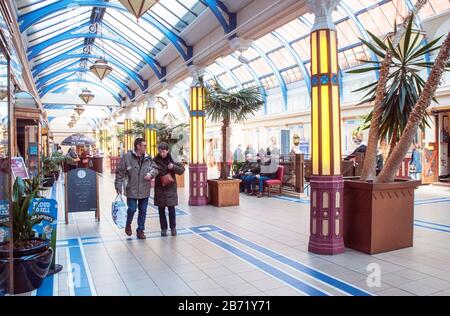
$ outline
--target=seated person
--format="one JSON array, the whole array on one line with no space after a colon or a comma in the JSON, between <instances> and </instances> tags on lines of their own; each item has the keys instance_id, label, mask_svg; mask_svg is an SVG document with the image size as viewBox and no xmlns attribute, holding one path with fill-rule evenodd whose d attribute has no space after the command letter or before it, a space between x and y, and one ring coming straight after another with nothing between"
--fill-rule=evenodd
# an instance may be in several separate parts
<instances>
[{"instance_id":1,"label":"seated person","mask_svg":"<svg viewBox=\"0 0 450 316\"><path fill-rule=\"evenodd\" d=\"M263 196L264 181L266 180L275 179L278 168L278 163L272 163L271 155L269 150L268 149L266 156L264 157L263 158L261 166L261 172L256 177L256 181L258 182L258 186L259 192L257 196L259 198Z\"/></svg>"},{"instance_id":2,"label":"seated person","mask_svg":"<svg viewBox=\"0 0 450 316\"><path fill-rule=\"evenodd\" d=\"M245 192L248 195L256 195L255 186L254 188L256 181L256 177L260 172L260 159L259 159L255 161L251 161L247 170L246 170L241 178L244 184Z\"/></svg>"},{"instance_id":3,"label":"seated person","mask_svg":"<svg viewBox=\"0 0 450 316\"><path fill-rule=\"evenodd\" d=\"M367 144L363 139L363 134L361 133L360 133L353 135L352 140L352 141L357 147L351 154L344 158L344 160L350 160L355 158L356 157L356 153L365 153L367 149Z\"/></svg>"},{"instance_id":4,"label":"seated person","mask_svg":"<svg viewBox=\"0 0 450 316\"><path fill-rule=\"evenodd\" d=\"M244 175L247 171L250 171L251 167L250 168L252 156L251 154L247 154L245 158L245 161L243 165L241 166L236 174L231 177L234 179L242 179ZM244 192L244 183L245 182L241 181L240 186L240 192Z\"/></svg>"}]
</instances>

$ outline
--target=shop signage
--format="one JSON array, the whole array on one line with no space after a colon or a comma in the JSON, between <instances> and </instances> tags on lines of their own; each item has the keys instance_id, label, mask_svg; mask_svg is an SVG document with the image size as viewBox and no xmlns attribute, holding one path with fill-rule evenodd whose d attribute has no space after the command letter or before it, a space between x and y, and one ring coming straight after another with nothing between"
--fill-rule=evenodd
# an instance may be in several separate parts
<instances>
[{"instance_id":1,"label":"shop signage","mask_svg":"<svg viewBox=\"0 0 450 316\"><path fill-rule=\"evenodd\" d=\"M27 168L23 159L23 157L12 157L11 160L11 168L14 178L20 177L23 179L29 179L29 176Z\"/></svg>"},{"instance_id":2,"label":"shop signage","mask_svg":"<svg viewBox=\"0 0 450 316\"><path fill-rule=\"evenodd\" d=\"M68 172L66 176L65 194L66 200L66 223L68 223L68 213L83 212L95 212L97 220L99 217L98 188L98 176L96 172L90 169L84 168L78 168Z\"/></svg>"},{"instance_id":3,"label":"shop signage","mask_svg":"<svg viewBox=\"0 0 450 316\"><path fill-rule=\"evenodd\" d=\"M307 155L308 155L309 151L309 142L305 141L301 141L299 144L299 147L300 153Z\"/></svg>"},{"instance_id":4,"label":"shop signage","mask_svg":"<svg viewBox=\"0 0 450 316\"><path fill-rule=\"evenodd\" d=\"M0 243L6 241L9 235L9 201L7 200L1 200L0 203Z\"/></svg>"},{"instance_id":5,"label":"shop signage","mask_svg":"<svg viewBox=\"0 0 450 316\"><path fill-rule=\"evenodd\" d=\"M53 248L54 252L52 263L50 269L52 269L55 267L56 251L57 227L57 222L58 208L56 200L52 199L46 199L42 198L40 199L33 199L31 204L30 202L29 212L32 216L32 220L39 219L43 219L40 223L34 226L33 229L35 232L35 237L49 241L52 248Z\"/></svg>"}]
</instances>

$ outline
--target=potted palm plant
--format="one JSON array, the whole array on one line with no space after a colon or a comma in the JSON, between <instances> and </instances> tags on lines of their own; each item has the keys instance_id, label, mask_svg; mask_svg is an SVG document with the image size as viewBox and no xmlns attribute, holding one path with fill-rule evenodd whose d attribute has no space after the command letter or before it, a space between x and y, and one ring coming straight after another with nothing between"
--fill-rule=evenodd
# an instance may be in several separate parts
<instances>
[{"instance_id":1,"label":"potted palm plant","mask_svg":"<svg viewBox=\"0 0 450 316\"><path fill-rule=\"evenodd\" d=\"M425 2L419 0L412 11L405 19L400 28L394 30L394 39L387 38L385 43L369 32L374 44L363 41L382 61L365 61L372 66L350 72L357 73L376 70L381 71L379 80L361 89L368 90L366 101L374 101L374 108L367 121L370 125L369 138L361 178L357 180L346 180L344 186L344 243L348 247L372 254L413 246L414 191L421 182L411 180L401 181L394 178L411 145L418 128L426 126L426 108L430 104L448 59L448 34L434 63L423 61L424 55L438 49L437 43L439 38L423 46L419 45L420 34L413 31L412 26L413 17ZM390 142L389 155L381 172L376 176L375 165L378 142L387 138ZM419 75L419 71L431 67L431 71L426 83Z\"/></svg>"},{"instance_id":2,"label":"potted palm plant","mask_svg":"<svg viewBox=\"0 0 450 316\"><path fill-rule=\"evenodd\" d=\"M208 191L209 203L216 206L232 206L239 205L239 185L242 180L236 179L229 179L227 159L230 139L229 129L231 122L240 123L245 121L259 110L263 104L263 97L258 88L253 87L249 88L244 88L236 92L229 91L220 85L217 80L213 80L211 84L206 86L205 110L208 118L213 122L217 123L222 122L222 159L219 179L208 180Z\"/></svg>"},{"instance_id":3,"label":"potted palm plant","mask_svg":"<svg viewBox=\"0 0 450 316\"><path fill-rule=\"evenodd\" d=\"M44 187L50 187L54 185L55 180L58 180L61 169L62 163L66 160L66 156L58 152L54 152L51 156L43 157L42 162L43 184Z\"/></svg>"},{"instance_id":4,"label":"potted palm plant","mask_svg":"<svg viewBox=\"0 0 450 316\"><path fill-rule=\"evenodd\" d=\"M29 209L33 199L39 197L39 180L37 176L32 180L25 181L18 177L13 186L12 207L11 212L13 219L13 240L6 240L0 244L0 261L13 262L13 289L8 288L8 292L15 294L29 292L40 287L49 270L54 250L50 247L49 242L35 237L33 226L39 224L43 219L36 216L33 209L30 213ZM13 258L9 258L9 251L11 242L13 245ZM10 284L9 280L5 280L6 284Z\"/></svg>"}]
</instances>

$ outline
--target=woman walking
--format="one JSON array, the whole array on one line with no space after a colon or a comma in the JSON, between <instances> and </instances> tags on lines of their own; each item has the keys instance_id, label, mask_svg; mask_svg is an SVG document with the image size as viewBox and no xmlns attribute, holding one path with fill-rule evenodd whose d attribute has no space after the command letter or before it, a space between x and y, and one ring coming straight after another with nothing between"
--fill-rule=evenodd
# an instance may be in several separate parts
<instances>
[{"instance_id":1,"label":"woman walking","mask_svg":"<svg viewBox=\"0 0 450 316\"><path fill-rule=\"evenodd\" d=\"M175 206L178 205L177 186L175 174L182 175L186 169L182 165L174 162L169 152L169 144L163 142L158 145L158 153L154 160L155 167L158 171L158 175L155 180L154 206L158 206L161 230L161 236L167 236L167 232L168 226L165 211L166 206L169 212L169 223L172 236L176 236L177 232L176 229Z\"/></svg>"}]
</instances>

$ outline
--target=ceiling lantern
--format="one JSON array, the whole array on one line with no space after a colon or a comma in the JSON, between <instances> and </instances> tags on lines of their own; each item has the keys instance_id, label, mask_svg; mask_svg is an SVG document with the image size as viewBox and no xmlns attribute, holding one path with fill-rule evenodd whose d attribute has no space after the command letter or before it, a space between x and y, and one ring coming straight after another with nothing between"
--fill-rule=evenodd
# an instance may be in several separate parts
<instances>
[{"instance_id":1,"label":"ceiling lantern","mask_svg":"<svg viewBox=\"0 0 450 316\"><path fill-rule=\"evenodd\" d=\"M90 66L90 71L96 75L100 80L102 80L106 77L112 72L113 68L110 66L108 64L104 59L97 59L99 60L95 61L94 65Z\"/></svg>"},{"instance_id":2,"label":"ceiling lantern","mask_svg":"<svg viewBox=\"0 0 450 316\"><path fill-rule=\"evenodd\" d=\"M74 109L74 111L79 115L77 116L81 116L81 114L85 111L84 106L80 105L77 105Z\"/></svg>"},{"instance_id":3,"label":"ceiling lantern","mask_svg":"<svg viewBox=\"0 0 450 316\"><path fill-rule=\"evenodd\" d=\"M119 0L120 3L131 13L138 19L154 5L160 0Z\"/></svg>"},{"instance_id":4,"label":"ceiling lantern","mask_svg":"<svg viewBox=\"0 0 450 316\"><path fill-rule=\"evenodd\" d=\"M94 96L89 89L83 89L82 93L80 94L79 95L80 99L86 104L88 104L94 97Z\"/></svg>"}]
</instances>

